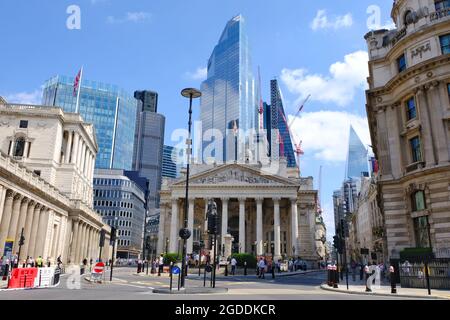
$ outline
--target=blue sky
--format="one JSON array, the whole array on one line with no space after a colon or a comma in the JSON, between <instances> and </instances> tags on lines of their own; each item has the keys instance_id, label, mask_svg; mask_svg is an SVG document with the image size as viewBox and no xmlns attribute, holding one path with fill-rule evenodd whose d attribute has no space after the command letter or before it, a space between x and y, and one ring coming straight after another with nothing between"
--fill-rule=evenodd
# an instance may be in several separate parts
<instances>
[{"instance_id":1,"label":"blue sky","mask_svg":"<svg viewBox=\"0 0 450 320\"><path fill-rule=\"evenodd\" d=\"M301 117L294 122L294 135L303 142L306 153L302 162L303 175L314 176L318 187L319 167L323 165L322 184L322 204L330 238L333 234L332 192L339 187L344 177L348 127L351 122L366 144L370 144L365 113L365 80L368 75L366 45L363 37L368 31L368 6L379 6L381 15L378 23L380 27L389 24L392 0L326 0L307 1L299 0L224 0L220 1L206 0L136 0L130 1L108 0L1 0L0 7L1 18L0 23L0 94L12 102L40 103L40 88L45 80L56 74L75 75L83 64L86 78L116 84L130 92L139 89L155 89L160 95L159 111L167 117L166 144L177 144L169 140L174 129L186 127L187 103L180 95L181 88L200 87L207 61L227 21L239 13L245 17L251 45L254 69L260 66L263 85L263 97L269 101L269 81L274 77L278 78L283 92L287 114L296 114L296 107L307 94L312 94L312 100L307 104ZM66 27L67 9L71 5L78 5L81 10L81 30L70 30ZM196 110L194 118L199 118Z\"/></svg>"}]
</instances>

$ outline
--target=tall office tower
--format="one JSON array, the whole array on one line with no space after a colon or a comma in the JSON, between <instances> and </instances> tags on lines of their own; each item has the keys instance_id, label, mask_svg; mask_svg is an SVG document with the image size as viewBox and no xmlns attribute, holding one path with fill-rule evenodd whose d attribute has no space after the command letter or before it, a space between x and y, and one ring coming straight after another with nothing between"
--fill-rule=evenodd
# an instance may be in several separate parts
<instances>
[{"instance_id":1,"label":"tall office tower","mask_svg":"<svg viewBox=\"0 0 450 320\"><path fill-rule=\"evenodd\" d=\"M287 162L289 168L296 168L297 164L292 141L288 127L288 121L284 109L282 95L277 80L271 80L271 106L265 103L263 108L264 112L264 128L266 131L269 148L269 156L272 161L276 161L280 159L280 155L283 155Z\"/></svg>"},{"instance_id":2,"label":"tall office tower","mask_svg":"<svg viewBox=\"0 0 450 320\"><path fill-rule=\"evenodd\" d=\"M131 95L115 86L98 82L83 79L81 86L79 108L79 112L85 121L94 124L99 150L96 161L96 168L113 169L120 169L131 170L132 164L133 146L130 142L134 140L135 123L137 107L136 101ZM66 112L76 112L77 97L74 94L74 77L56 76L47 81L44 85L43 96L43 104L47 106L53 106L60 107Z\"/></svg>"},{"instance_id":3,"label":"tall office tower","mask_svg":"<svg viewBox=\"0 0 450 320\"><path fill-rule=\"evenodd\" d=\"M147 191L147 181L144 177L139 177L137 172L132 171L101 169L96 169L94 176L94 208L103 219L103 222L117 229L117 234L118 242L117 257L125 259L137 259L142 252L143 244L143 231L145 210L145 195Z\"/></svg>"},{"instance_id":4,"label":"tall office tower","mask_svg":"<svg viewBox=\"0 0 450 320\"><path fill-rule=\"evenodd\" d=\"M168 178L175 179L179 177L181 167L181 163L179 163L179 159L181 160L179 157L180 150L174 147L170 146L164 145L163 153L162 170L162 177Z\"/></svg>"},{"instance_id":5,"label":"tall office tower","mask_svg":"<svg viewBox=\"0 0 450 320\"><path fill-rule=\"evenodd\" d=\"M237 155L239 161L245 161L249 155L254 154L255 150L253 143L255 137L249 133L250 129L257 130L258 109L256 95L255 81L252 70L249 44L243 16L239 15L230 20L227 24L209 60L207 80L203 82L201 88L203 95L201 99L201 110L202 132L205 141L202 141L203 161L213 158L218 163L234 161ZM213 128L221 132L221 138L214 134ZM235 132L239 141L237 149L235 142ZM214 148L210 147L213 142Z\"/></svg>"},{"instance_id":6,"label":"tall office tower","mask_svg":"<svg viewBox=\"0 0 450 320\"><path fill-rule=\"evenodd\" d=\"M347 160L346 179L351 178L355 179L359 179L363 176L369 176L368 160L368 152L366 148L352 126L350 128L349 144Z\"/></svg>"},{"instance_id":7,"label":"tall office tower","mask_svg":"<svg viewBox=\"0 0 450 320\"><path fill-rule=\"evenodd\" d=\"M136 91L135 96L138 101L138 110L136 118L136 127L133 160L133 170L138 171L141 177L148 179L149 185L147 204L148 211L150 216L155 214L158 207L159 209L159 192L161 188L161 183L163 150L165 129L165 118L163 115L156 113L158 97L157 93L149 91Z\"/></svg>"}]
</instances>

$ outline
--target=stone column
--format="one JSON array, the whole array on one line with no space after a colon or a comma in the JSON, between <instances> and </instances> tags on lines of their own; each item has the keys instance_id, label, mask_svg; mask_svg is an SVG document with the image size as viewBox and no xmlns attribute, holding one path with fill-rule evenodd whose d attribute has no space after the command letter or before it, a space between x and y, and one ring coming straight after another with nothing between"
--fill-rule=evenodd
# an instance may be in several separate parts
<instances>
[{"instance_id":1,"label":"stone column","mask_svg":"<svg viewBox=\"0 0 450 320\"><path fill-rule=\"evenodd\" d=\"M48 258L43 256L44 252L45 245L48 227L48 222L50 213L50 209L46 208L45 208L41 211L40 216L38 230L36 246L35 250L35 254L38 258L40 256L44 259Z\"/></svg>"},{"instance_id":2,"label":"stone column","mask_svg":"<svg viewBox=\"0 0 450 320\"><path fill-rule=\"evenodd\" d=\"M299 255L298 244L298 215L297 198L292 198L291 201L291 236L292 246L291 251L294 247L295 249L295 255Z\"/></svg>"},{"instance_id":3,"label":"stone column","mask_svg":"<svg viewBox=\"0 0 450 320\"><path fill-rule=\"evenodd\" d=\"M71 154L72 150L73 133L72 131L68 131L68 141L66 149L66 153L65 157L66 157L65 161L66 163L70 163Z\"/></svg>"},{"instance_id":4,"label":"stone column","mask_svg":"<svg viewBox=\"0 0 450 320\"><path fill-rule=\"evenodd\" d=\"M448 143L446 137L446 131L445 123L442 119L443 117L444 109L443 105L448 104L448 97L444 98L444 103L441 102L440 91L441 93L442 82L437 81L433 81L429 86L428 97L430 108L430 119L431 123L435 124L432 128L434 132L433 139L436 145L436 152L439 164L444 164L448 163L449 159L449 154ZM446 83L444 86L446 87Z\"/></svg>"},{"instance_id":5,"label":"stone column","mask_svg":"<svg viewBox=\"0 0 450 320\"><path fill-rule=\"evenodd\" d=\"M61 223L61 222L57 225L56 226L55 234L53 237L54 242L52 244L51 253L51 257L54 258L55 263L58 256L58 246L60 242L59 239L60 239ZM56 216L56 213L55 214Z\"/></svg>"},{"instance_id":6,"label":"stone column","mask_svg":"<svg viewBox=\"0 0 450 320\"><path fill-rule=\"evenodd\" d=\"M82 152L84 143L81 136L79 138L79 144L77 152L77 167L80 171L81 169L81 164Z\"/></svg>"},{"instance_id":7,"label":"stone column","mask_svg":"<svg viewBox=\"0 0 450 320\"><path fill-rule=\"evenodd\" d=\"M25 140L25 144L24 149L23 158L27 158L29 149L29 144L31 143L27 140Z\"/></svg>"},{"instance_id":8,"label":"stone column","mask_svg":"<svg viewBox=\"0 0 450 320\"><path fill-rule=\"evenodd\" d=\"M245 218L246 220L245 212L245 208L246 198L239 198L239 243L240 253L246 253L246 223Z\"/></svg>"},{"instance_id":9,"label":"stone column","mask_svg":"<svg viewBox=\"0 0 450 320\"><path fill-rule=\"evenodd\" d=\"M428 109L428 105L426 99L425 93L423 88L420 88L416 94L418 102L418 113L420 113L421 125L421 135L419 135L421 146L422 161L425 161L427 167L437 165L435 149L432 134L432 125L430 121ZM411 148L408 141L409 150Z\"/></svg>"},{"instance_id":10,"label":"stone column","mask_svg":"<svg viewBox=\"0 0 450 320\"><path fill-rule=\"evenodd\" d=\"M4 206L6 198L6 188L0 185L0 222L1 224L4 208Z\"/></svg>"},{"instance_id":11,"label":"stone column","mask_svg":"<svg viewBox=\"0 0 450 320\"><path fill-rule=\"evenodd\" d=\"M219 249L222 249L222 248L225 243L225 238L228 233L228 206L229 198L222 198L222 219L221 238L221 246L223 246ZM223 252L220 250L219 250L219 252Z\"/></svg>"},{"instance_id":12,"label":"stone column","mask_svg":"<svg viewBox=\"0 0 450 320\"><path fill-rule=\"evenodd\" d=\"M73 229L73 233L70 252L70 260L72 264L74 264L78 263L77 258L77 247L79 235L79 223L77 219L72 218L71 221L72 221Z\"/></svg>"},{"instance_id":13,"label":"stone column","mask_svg":"<svg viewBox=\"0 0 450 320\"><path fill-rule=\"evenodd\" d=\"M78 261L78 263L80 263L84 260L85 256L86 235L87 226L86 223L82 223L81 228L81 235L79 239Z\"/></svg>"},{"instance_id":14,"label":"stone column","mask_svg":"<svg viewBox=\"0 0 450 320\"><path fill-rule=\"evenodd\" d=\"M87 256L88 260L93 259L93 244L94 240L93 238L94 236L93 227L89 227L88 240L89 240L88 245L87 252Z\"/></svg>"},{"instance_id":15,"label":"stone column","mask_svg":"<svg viewBox=\"0 0 450 320\"><path fill-rule=\"evenodd\" d=\"M24 233L25 240L24 245L22 249L24 254L24 257L31 256L29 250L30 246L32 226L34 222L34 212L36 205L35 201L30 201L27 212L24 228L25 228Z\"/></svg>"},{"instance_id":16,"label":"stone column","mask_svg":"<svg viewBox=\"0 0 450 320\"><path fill-rule=\"evenodd\" d=\"M178 224L178 200L176 199L172 199L172 209L171 214L172 214L171 218L170 239L170 252L173 253L177 252L178 238L178 232L177 228Z\"/></svg>"},{"instance_id":17,"label":"stone column","mask_svg":"<svg viewBox=\"0 0 450 320\"><path fill-rule=\"evenodd\" d=\"M18 252L21 233L23 228L25 227L25 222L27 215L28 208L30 200L31 199L25 198L22 201L20 209L20 214L19 216L17 228L15 234L14 247L13 252ZM21 254L23 258L23 250Z\"/></svg>"},{"instance_id":18,"label":"stone column","mask_svg":"<svg viewBox=\"0 0 450 320\"><path fill-rule=\"evenodd\" d=\"M158 255L164 252L165 248L166 237L165 230L165 220L167 212L167 205L165 204L161 206L160 217L158 231L157 256Z\"/></svg>"},{"instance_id":19,"label":"stone column","mask_svg":"<svg viewBox=\"0 0 450 320\"><path fill-rule=\"evenodd\" d=\"M0 254L3 255L5 242L7 238L9 226L11 219L13 207L13 203L15 194L11 189L6 192L4 208L2 219L0 225Z\"/></svg>"},{"instance_id":20,"label":"stone column","mask_svg":"<svg viewBox=\"0 0 450 320\"><path fill-rule=\"evenodd\" d=\"M74 132L74 145L72 149L71 163L76 165L77 163L78 154L79 142L79 136L77 132Z\"/></svg>"},{"instance_id":21,"label":"stone column","mask_svg":"<svg viewBox=\"0 0 450 320\"><path fill-rule=\"evenodd\" d=\"M257 228L256 233L256 249L257 255L261 255L264 253L263 250L263 202L264 198L258 198L256 199L257 207L257 219L256 224Z\"/></svg>"},{"instance_id":22,"label":"stone column","mask_svg":"<svg viewBox=\"0 0 450 320\"><path fill-rule=\"evenodd\" d=\"M35 253L39 223L41 217L40 213L42 209L42 205L38 204L36 204L33 214L33 222L31 228L31 233L29 239L29 246L28 253L31 257L36 258Z\"/></svg>"},{"instance_id":23,"label":"stone column","mask_svg":"<svg viewBox=\"0 0 450 320\"><path fill-rule=\"evenodd\" d=\"M280 202L281 198L275 198L273 199L274 203L274 254L275 258L280 258L281 256L281 232L280 211Z\"/></svg>"},{"instance_id":24,"label":"stone column","mask_svg":"<svg viewBox=\"0 0 450 320\"><path fill-rule=\"evenodd\" d=\"M194 215L195 203L195 199L189 199L188 219L188 229L189 229L191 233L191 237L187 240L187 252L188 254L192 254L193 252L193 245L194 225Z\"/></svg>"},{"instance_id":25,"label":"stone column","mask_svg":"<svg viewBox=\"0 0 450 320\"><path fill-rule=\"evenodd\" d=\"M17 251L14 250L16 246L16 233L20 214L20 210L22 205L22 200L23 202L24 198L21 194L17 194L14 198L13 208L10 225L9 226L7 239L10 239L14 241L13 252L14 255Z\"/></svg>"}]
</instances>

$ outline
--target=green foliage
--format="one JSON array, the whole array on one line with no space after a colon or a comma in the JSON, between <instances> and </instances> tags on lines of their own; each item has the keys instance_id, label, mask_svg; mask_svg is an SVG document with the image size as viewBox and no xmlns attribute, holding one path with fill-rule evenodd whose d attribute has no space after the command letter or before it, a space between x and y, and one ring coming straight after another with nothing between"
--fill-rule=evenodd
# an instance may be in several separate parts
<instances>
[{"instance_id":1,"label":"green foliage","mask_svg":"<svg viewBox=\"0 0 450 320\"><path fill-rule=\"evenodd\" d=\"M180 254L176 253L168 253L164 255L164 264L169 266L172 261L175 265L177 262L181 262L182 258L182 256Z\"/></svg>"},{"instance_id":2,"label":"green foliage","mask_svg":"<svg viewBox=\"0 0 450 320\"><path fill-rule=\"evenodd\" d=\"M244 262L247 262L247 267L250 268L256 268L256 265L257 261L256 257L250 254L244 253L239 253L241 254L236 253L231 256L231 258L235 258L237 261L239 267L243 267L244 266Z\"/></svg>"}]
</instances>

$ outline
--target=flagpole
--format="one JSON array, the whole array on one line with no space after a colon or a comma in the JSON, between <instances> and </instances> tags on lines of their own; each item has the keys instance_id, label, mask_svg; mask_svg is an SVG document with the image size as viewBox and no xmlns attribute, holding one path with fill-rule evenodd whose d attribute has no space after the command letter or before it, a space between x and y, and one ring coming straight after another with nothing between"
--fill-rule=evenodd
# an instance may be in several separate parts
<instances>
[{"instance_id":1,"label":"flagpole","mask_svg":"<svg viewBox=\"0 0 450 320\"><path fill-rule=\"evenodd\" d=\"M80 99L81 85L82 87L83 70L84 66L82 66L81 70L79 83L78 86L77 100L76 104L76 108L75 113L79 113L80 104L79 106Z\"/></svg>"}]
</instances>

